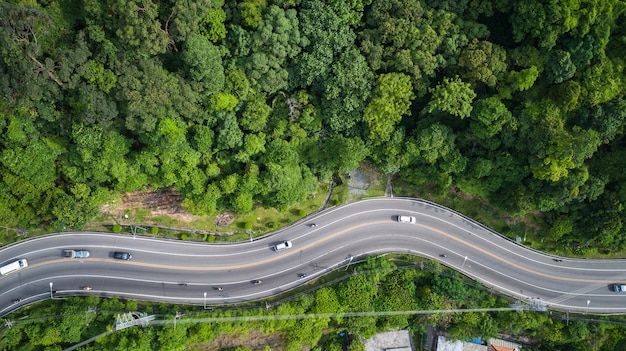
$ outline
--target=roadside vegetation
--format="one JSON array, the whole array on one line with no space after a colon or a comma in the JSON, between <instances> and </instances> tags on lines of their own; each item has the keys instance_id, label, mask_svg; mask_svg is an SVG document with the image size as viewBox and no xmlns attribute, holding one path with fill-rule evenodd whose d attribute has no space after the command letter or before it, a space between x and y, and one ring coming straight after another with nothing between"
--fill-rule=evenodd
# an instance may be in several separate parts
<instances>
[{"instance_id":1,"label":"roadside vegetation","mask_svg":"<svg viewBox=\"0 0 626 351\"><path fill-rule=\"evenodd\" d=\"M200 306L156 304L91 297L73 297L42 302L9 316L13 326L0 330L0 349L5 350L61 350L111 329L117 315L126 312L140 312L157 315L162 324L145 327L137 326L117 331L86 346L80 350L135 350L139 351L212 350L314 350L339 351L346 339L339 337L339 331L346 330L355 335L357 340L351 347L352 351L364 350L360 340L381 331L407 328L414 336L416 346L425 339L426 328L429 324L437 330L446 330L452 338L507 336L525 341L524 350L618 351L626 340L626 320L622 317L591 317L532 311L481 312L384 315L385 311L436 310L508 307L513 301L488 290L438 264L409 257L370 258L365 262L353 265L349 271L337 271L295 291L262 302L205 310ZM343 314L351 312L382 312L360 317L348 317ZM314 317L305 319L291 318L304 314ZM182 315L173 325L177 311Z\"/></svg>"},{"instance_id":2,"label":"roadside vegetation","mask_svg":"<svg viewBox=\"0 0 626 351\"><path fill-rule=\"evenodd\" d=\"M89 229L144 232L187 240L246 240L286 225L320 209L332 178L342 180L334 190L330 205L384 193L387 177L391 177L395 195L417 196L446 205L534 248L566 255L621 257L626 253L625 171L626 77L626 5L620 0L543 1L491 0L214 0L146 1L11 0L0 2L0 220L0 241L3 245L44 232ZM527 336L543 349L616 350L624 335L620 326L604 324L563 323L538 312L499 314L287 321L283 324L245 323L169 327L125 330L95 344L96 349L179 349L183 344L194 348L225 330L236 332L255 330L264 335L281 329L285 349L327 341L321 349L334 349L336 328L347 328L362 336L377 330L407 326L418 334L427 321L460 334L480 329L484 336L505 328ZM103 312L135 309L137 302L71 298L77 310L60 300L45 308L45 302L23 312L31 317L7 331L1 348L55 350L88 336L110 321L111 315L95 313L93 328L78 329L86 306L97 305ZM283 305L286 313L330 310L319 294L343 296L337 311L397 307L400 302L383 300L395 294L396 285L378 284L376 279L365 273ZM385 280L409 288L408 307L463 305L467 293L441 296L434 274L411 270L381 274ZM157 207L126 207L124 200L135 194L166 194L172 204L171 211ZM378 176L364 196L351 194L346 173L359 168ZM352 302L350 294L341 290L348 283L372 299ZM142 309L172 314L173 306L141 304ZM64 315L37 325L36 316ZM484 303L496 305L505 302L489 294ZM176 227L193 228L200 233L181 232ZM575 335L594 335L585 341Z\"/></svg>"},{"instance_id":3,"label":"roadside vegetation","mask_svg":"<svg viewBox=\"0 0 626 351\"><path fill-rule=\"evenodd\" d=\"M56 231L83 229L106 205L128 193L172 192L179 200L178 207L189 216L215 216L230 210L254 228L256 217L245 217L259 207L284 212L302 205L334 176L357 168L363 162L399 184L427 189L433 200L454 192L490 205L481 220L504 213L512 219L509 228L497 228L518 236L518 224L540 220L540 231L523 229L533 247L555 247L565 254L616 254L625 248L623 131L626 115L624 63L625 3L615 0L546 3L541 1L322 0L201 0L146 2L114 0L109 2L12 0L0 3L0 96L0 222L10 228Z\"/></svg>"}]
</instances>

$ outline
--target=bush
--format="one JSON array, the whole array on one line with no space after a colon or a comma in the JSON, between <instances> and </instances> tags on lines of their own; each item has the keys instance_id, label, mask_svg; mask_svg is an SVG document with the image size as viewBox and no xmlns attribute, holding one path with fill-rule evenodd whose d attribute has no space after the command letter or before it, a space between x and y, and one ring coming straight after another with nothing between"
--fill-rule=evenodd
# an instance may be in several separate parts
<instances>
[{"instance_id":1,"label":"bush","mask_svg":"<svg viewBox=\"0 0 626 351\"><path fill-rule=\"evenodd\" d=\"M250 221L248 221L244 223L244 229L248 230L252 228L253 227L253 223Z\"/></svg>"},{"instance_id":2,"label":"bush","mask_svg":"<svg viewBox=\"0 0 626 351\"><path fill-rule=\"evenodd\" d=\"M181 234L180 237L181 240L186 240L188 239L188 235L186 234Z\"/></svg>"},{"instance_id":3,"label":"bush","mask_svg":"<svg viewBox=\"0 0 626 351\"><path fill-rule=\"evenodd\" d=\"M153 227L155 226L151 227L150 232L153 236L154 235L158 234L159 230L159 228L157 227Z\"/></svg>"},{"instance_id":4,"label":"bush","mask_svg":"<svg viewBox=\"0 0 626 351\"><path fill-rule=\"evenodd\" d=\"M215 240L215 235L208 235L207 240L205 241L210 242L214 242Z\"/></svg>"},{"instance_id":5,"label":"bush","mask_svg":"<svg viewBox=\"0 0 626 351\"><path fill-rule=\"evenodd\" d=\"M122 229L122 227L118 224L116 224L112 226L112 231L115 233L120 233Z\"/></svg>"},{"instance_id":6,"label":"bush","mask_svg":"<svg viewBox=\"0 0 626 351\"><path fill-rule=\"evenodd\" d=\"M298 216L301 217L305 216L306 213L304 209L299 209L298 212Z\"/></svg>"}]
</instances>

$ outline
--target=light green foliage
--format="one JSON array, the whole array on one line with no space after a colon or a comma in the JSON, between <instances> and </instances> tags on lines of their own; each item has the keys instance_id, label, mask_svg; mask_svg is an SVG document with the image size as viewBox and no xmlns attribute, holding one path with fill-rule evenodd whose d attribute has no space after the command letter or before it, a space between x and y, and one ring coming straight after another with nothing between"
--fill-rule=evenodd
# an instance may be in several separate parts
<instances>
[{"instance_id":1,"label":"light green foliage","mask_svg":"<svg viewBox=\"0 0 626 351\"><path fill-rule=\"evenodd\" d=\"M469 116L472 110L472 102L477 95L472 89L470 84L464 82L458 77L451 79L447 77L434 88L430 88L429 91L432 95L431 99L428 105L427 111L430 113L437 112L444 112L462 119Z\"/></svg>"},{"instance_id":2,"label":"light green foliage","mask_svg":"<svg viewBox=\"0 0 626 351\"><path fill-rule=\"evenodd\" d=\"M250 91L250 85L245 73L242 69L234 68L236 69L230 69L226 71L226 78L225 82L224 91L237 97L237 98L241 98L247 96Z\"/></svg>"},{"instance_id":3,"label":"light green foliage","mask_svg":"<svg viewBox=\"0 0 626 351\"><path fill-rule=\"evenodd\" d=\"M226 14L223 8L224 4L223 0L212 1L210 7L206 13L206 15L199 20L199 32L213 43L215 43L225 38L227 31L225 26Z\"/></svg>"},{"instance_id":4,"label":"light green foliage","mask_svg":"<svg viewBox=\"0 0 626 351\"><path fill-rule=\"evenodd\" d=\"M605 60L598 64L592 65L583 73L582 88L583 88L582 93L585 99L592 105L597 105L612 100L622 92L621 88L623 79L624 66L615 66L611 61Z\"/></svg>"},{"instance_id":5,"label":"light green foliage","mask_svg":"<svg viewBox=\"0 0 626 351\"><path fill-rule=\"evenodd\" d=\"M514 91L524 91L530 89L533 85L539 74L538 70L534 65L532 67L518 71L511 71L509 74L508 81L511 85Z\"/></svg>"},{"instance_id":6,"label":"light green foliage","mask_svg":"<svg viewBox=\"0 0 626 351\"><path fill-rule=\"evenodd\" d=\"M298 154L288 142L280 139L276 139L266 145L266 152L261 160L266 166L266 170L262 172L259 177L261 182L265 188L263 196L265 202L279 208L284 208L287 206L302 200L308 192L313 190L315 186L315 180L308 167L300 164L300 158Z\"/></svg>"},{"instance_id":7,"label":"light green foliage","mask_svg":"<svg viewBox=\"0 0 626 351\"><path fill-rule=\"evenodd\" d=\"M220 93L215 94L210 97L210 105L212 109L217 112L233 111L237 105L238 99L234 95L220 92Z\"/></svg>"},{"instance_id":8,"label":"light green foliage","mask_svg":"<svg viewBox=\"0 0 626 351\"><path fill-rule=\"evenodd\" d=\"M238 162L248 162L252 156L265 152L265 134L260 133L258 134L245 134L244 139L243 147L239 153L234 156Z\"/></svg>"},{"instance_id":9,"label":"light green foliage","mask_svg":"<svg viewBox=\"0 0 626 351\"><path fill-rule=\"evenodd\" d=\"M573 141L571 135L564 128L564 121L560 110L554 105L546 101L540 104L528 106L523 115L525 126L522 131L530 140L529 149L535 155L530 160L530 166L535 178L543 180L556 181L568 175L568 170L574 167L573 156Z\"/></svg>"},{"instance_id":10,"label":"light green foliage","mask_svg":"<svg viewBox=\"0 0 626 351\"><path fill-rule=\"evenodd\" d=\"M253 29L257 28L262 18L262 11L266 8L267 4L266 0L246 0L238 3L238 8L240 12L242 21L245 25Z\"/></svg>"},{"instance_id":11,"label":"light green foliage","mask_svg":"<svg viewBox=\"0 0 626 351\"><path fill-rule=\"evenodd\" d=\"M391 135L396 128L396 124L401 121L403 115L408 113L412 99L415 97L413 93L410 77L401 73L391 73L389 74L383 74L378 77L377 84L372 94L372 97L364 112L364 116L368 126L370 139L382 141L388 141Z\"/></svg>"},{"instance_id":12,"label":"light green foliage","mask_svg":"<svg viewBox=\"0 0 626 351\"><path fill-rule=\"evenodd\" d=\"M244 108L240 122L241 126L248 131L257 132L263 130L266 126L267 120L272 108L266 104L266 94L258 93L253 93L249 95Z\"/></svg>"}]
</instances>

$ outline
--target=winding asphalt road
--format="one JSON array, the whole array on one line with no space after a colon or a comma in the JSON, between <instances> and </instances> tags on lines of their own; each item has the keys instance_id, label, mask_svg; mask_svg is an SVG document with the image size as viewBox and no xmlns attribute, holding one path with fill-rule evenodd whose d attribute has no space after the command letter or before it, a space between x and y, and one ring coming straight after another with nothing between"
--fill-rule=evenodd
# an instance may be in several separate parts
<instances>
[{"instance_id":1,"label":"winding asphalt road","mask_svg":"<svg viewBox=\"0 0 626 351\"><path fill-rule=\"evenodd\" d=\"M42 236L16 243L0 249L0 264L5 264L19 258L26 258L30 265L25 269L0 277L0 317L27 303L50 297L50 282L55 296L80 295L118 296L133 299L205 305L241 303L281 293L350 262L353 258L392 252L413 254L436 260L494 289L523 301L542 304L551 309L595 313L626 313L626 295L610 291L611 284L626 280L626 259L584 259L558 258L525 248L449 209L422 200L402 198L373 198L327 210L258 240L233 244L213 244L99 233L67 233ZM63 258L63 249L89 249L92 257L85 259ZM283 240L292 240L293 248L275 253L271 246ZM128 251L134 255L131 261L112 259L112 251ZM416 216L417 224L397 223L397 215ZM84 292L81 286L92 286L92 291ZM259 286L251 283L256 279L263 280ZM308 277L299 279L303 272Z\"/></svg>"}]
</instances>

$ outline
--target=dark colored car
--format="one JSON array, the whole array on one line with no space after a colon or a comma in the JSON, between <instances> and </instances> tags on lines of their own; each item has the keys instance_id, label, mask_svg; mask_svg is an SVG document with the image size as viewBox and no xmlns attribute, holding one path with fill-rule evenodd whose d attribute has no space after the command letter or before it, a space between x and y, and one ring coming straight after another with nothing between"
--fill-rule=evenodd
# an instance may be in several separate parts
<instances>
[{"instance_id":1,"label":"dark colored car","mask_svg":"<svg viewBox=\"0 0 626 351\"><path fill-rule=\"evenodd\" d=\"M126 260L131 260L132 258L132 257L131 253L127 252L114 252L113 254L113 258L117 259Z\"/></svg>"},{"instance_id":2,"label":"dark colored car","mask_svg":"<svg viewBox=\"0 0 626 351\"><path fill-rule=\"evenodd\" d=\"M617 293L622 293L626 291L626 284L618 283L612 285L612 290Z\"/></svg>"}]
</instances>

